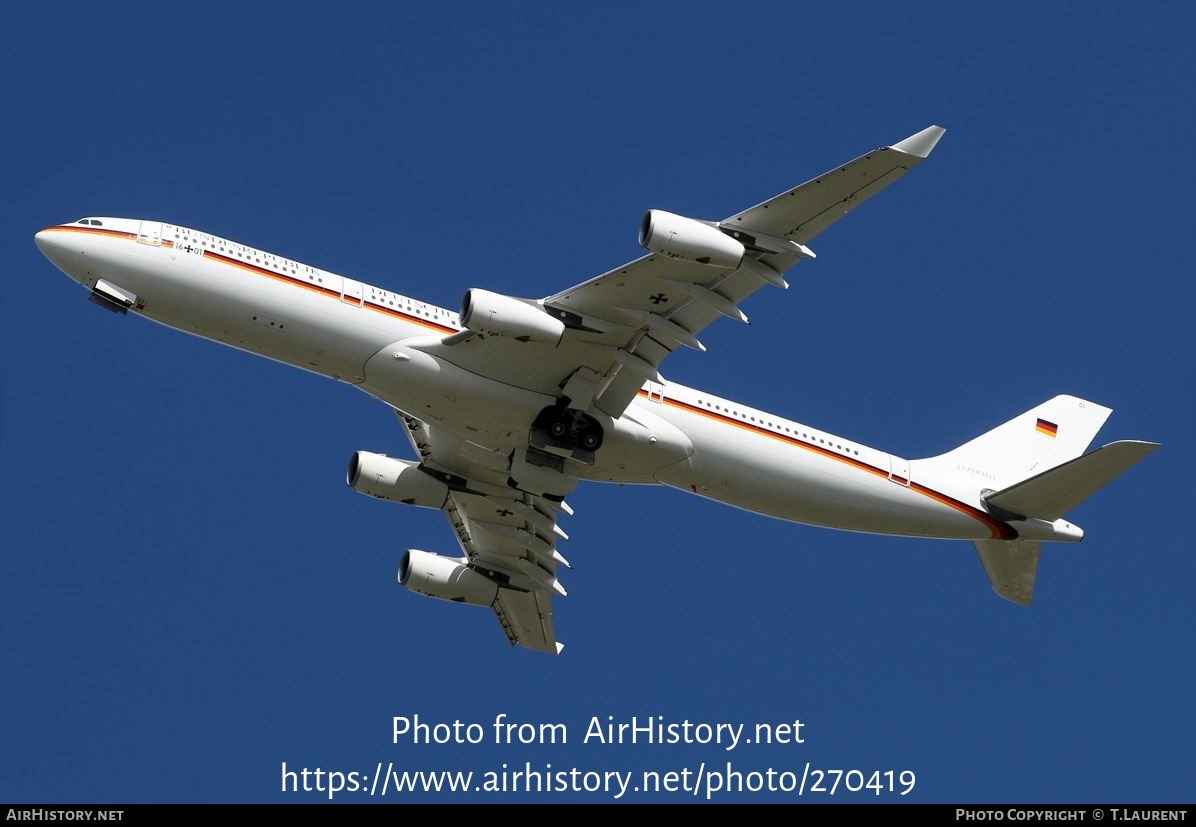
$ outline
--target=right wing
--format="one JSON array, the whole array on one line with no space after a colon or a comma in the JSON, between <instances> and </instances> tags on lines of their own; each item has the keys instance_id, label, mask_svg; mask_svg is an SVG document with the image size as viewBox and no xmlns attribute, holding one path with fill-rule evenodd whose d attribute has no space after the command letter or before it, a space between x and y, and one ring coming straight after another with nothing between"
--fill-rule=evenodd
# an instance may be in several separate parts
<instances>
[{"instance_id":1,"label":"right wing","mask_svg":"<svg viewBox=\"0 0 1196 827\"><path fill-rule=\"evenodd\" d=\"M553 594L567 594L556 578L557 565L570 566L556 548L556 540L567 536L555 525L558 511L570 512L568 505L485 480L493 477L495 469L483 454L472 455L454 444L456 440L436 432L425 422L397 412L425 470L448 484L450 492L442 508L471 567L500 584L491 607L510 643L557 655L564 647L556 639L551 602Z\"/></svg>"},{"instance_id":2,"label":"right wing","mask_svg":"<svg viewBox=\"0 0 1196 827\"><path fill-rule=\"evenodd\" d=\"M781 236L795 242L805 244L851 210L901 177L914 166L929 155L946 130L937 126L930 126L890 147L876 150L721 222L723 226L741 227L746 231Z\"/></svg>"},{"instance_id":3,"label":"right wing","mask_svg":"<svg viewBox=\"0 0 1196 827\"><path fill-rule=\"evenodd\" d=\"M765 285L788 286L780 275L802 259L814 256L805 243L924 160L945 131L932 125L892 146L878 148L785 192L718 222L703 222L742 242L747 251L738 269L723 269L654 252L542 300L540 306L567 326L563 339L554 346L528 344L508 338L462 333L425 349L476 374L555 397L573 379L569 394L579 409L597 408L614 418L619 417L647 379L659 380L657 369L670 352L682 345L704 350L695 335L721 316L747 321L738 305ZM546 250L538 268L567 268L558 251Z\"/></svg>"}]
</instances>

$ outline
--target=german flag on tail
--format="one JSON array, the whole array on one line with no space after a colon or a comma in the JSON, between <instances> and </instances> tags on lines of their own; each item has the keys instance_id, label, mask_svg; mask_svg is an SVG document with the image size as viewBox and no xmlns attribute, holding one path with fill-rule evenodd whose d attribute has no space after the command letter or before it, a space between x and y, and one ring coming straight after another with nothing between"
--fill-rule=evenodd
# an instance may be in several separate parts
<instances>
[{"instance_id":1,"label":"german flag on tail","mask_svg":"<svg viewBox=\"0 0 1196 827\"><path fill-rule=\"evenodd\" d=\"M1053 438L1057 437L1058 425L1041 418L1037 418L1036 430L1041 433Z\"/></svg>"}]
</instances>

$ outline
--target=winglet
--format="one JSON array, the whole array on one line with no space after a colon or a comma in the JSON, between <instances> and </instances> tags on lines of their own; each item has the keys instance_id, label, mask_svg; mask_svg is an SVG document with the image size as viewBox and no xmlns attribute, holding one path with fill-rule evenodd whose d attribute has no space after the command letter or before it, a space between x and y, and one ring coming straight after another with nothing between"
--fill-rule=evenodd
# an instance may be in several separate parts
<instances>
[{"instance_id":1,"label":"winglet","mask_svg":"<svg viewBox=\"0 0 1196 827\"><path fill-rule=\"evenodd\" d=\"M946 130L938 126L932 125L892 146L891 148L924 159L929 155Z\"/></svg>"}]
</instances>

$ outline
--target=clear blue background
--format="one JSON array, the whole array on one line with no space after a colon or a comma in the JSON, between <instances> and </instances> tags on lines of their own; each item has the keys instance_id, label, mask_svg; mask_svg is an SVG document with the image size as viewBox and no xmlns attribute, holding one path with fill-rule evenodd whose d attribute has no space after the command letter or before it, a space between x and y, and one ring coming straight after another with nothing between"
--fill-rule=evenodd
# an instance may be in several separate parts
<instances>
[{"instance_id":1,"label":"clear blue background","mask_svg":"<svg viewBox=\"0 0 1196 827\"><path fill-rule=\"evenodd\" d=\"M0 800L56 802L321 801L320 794L281 794L281 767L371 772L379 761L410 770L532 768L665 771L708 766L914 770L918 802L1191 802L1193 798L1193 509L1192 14L1179 4L733 4L232 4L70 3L6 9L2 236L5 271L0 590ZM666 376L909 457L938 454L1060 392L1091 398L1116 410L1098 439L1156 439L1164 447L1073 512L1086 542L1046 548L1032 609L995 598L970 544L855 535L773 521L665 489L589 485L571 497L569 596L555 604L561 658L509 648L489 612L420 598L395 585L396 562L408 546L457 553L442 515L368 500L344 486L343 465L354 449L409 452L390 412L351 388L96 307L35 250L34 231L88 214L155 218L193 226L452 308L469 286L542 297L637 256L637 222L647 207L718 219L933 122L949 129L930 161L817 239L818 260L791 270L792 289L750 298L751 327L721 322L703 334L709 353L680 352L665 365ZM804 745L719 747L581 744L591 716L714 723L804 722ZM567 724L570 743L551 747L392 744L392 716L489 724L502 712L515 722ZM429 796L437 801L608 801L600 794ZM794 796L742 795L715 800L786 801ZM630 800L691 801L685 794L639 795Z\"/></svg>"}]
</instances>

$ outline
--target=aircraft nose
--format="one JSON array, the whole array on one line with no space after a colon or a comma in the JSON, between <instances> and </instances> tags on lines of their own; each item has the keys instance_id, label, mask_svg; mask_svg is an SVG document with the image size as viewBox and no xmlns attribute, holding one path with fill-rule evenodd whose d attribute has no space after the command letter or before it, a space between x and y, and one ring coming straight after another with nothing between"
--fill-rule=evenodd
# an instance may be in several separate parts
<instances>
[{"instance_id":1,"label":"aircraft nose","mask_svg":"<svg viewBox=\"0 0 1196 827\"><path fill-rule=\"evenodd\" d=\"M35 242L40 251L45 255L49 256L51 251L55 246L53 238L53 234L50 229L43 229L35 234Z\"/></svg>"},{"instance_id":2,"label":"aircraft nose","mask_svg":"<svg viewBox=\"0 0 1196 827\"><path fill-rule=\"evenodd\" d=\"M73 278L72 268L76 266L81 257L79 249L68 247L70 234L59 231L57 227L50 227L37 232L34 237L35 243L43 255L53 264L65 273Z\"/></svg>"},{"instance_id":3,"label":"aircraft nose","mask_svg":"<svg viewBox=\"0 0 1196 827\"><path fill-rule=\"evenodd\" d=\"M35 234L34 239L39 250L49 259L56 264L69 256L69 233L62 232L58 226L44 228Z\"/></svg>"}]
</instances>

